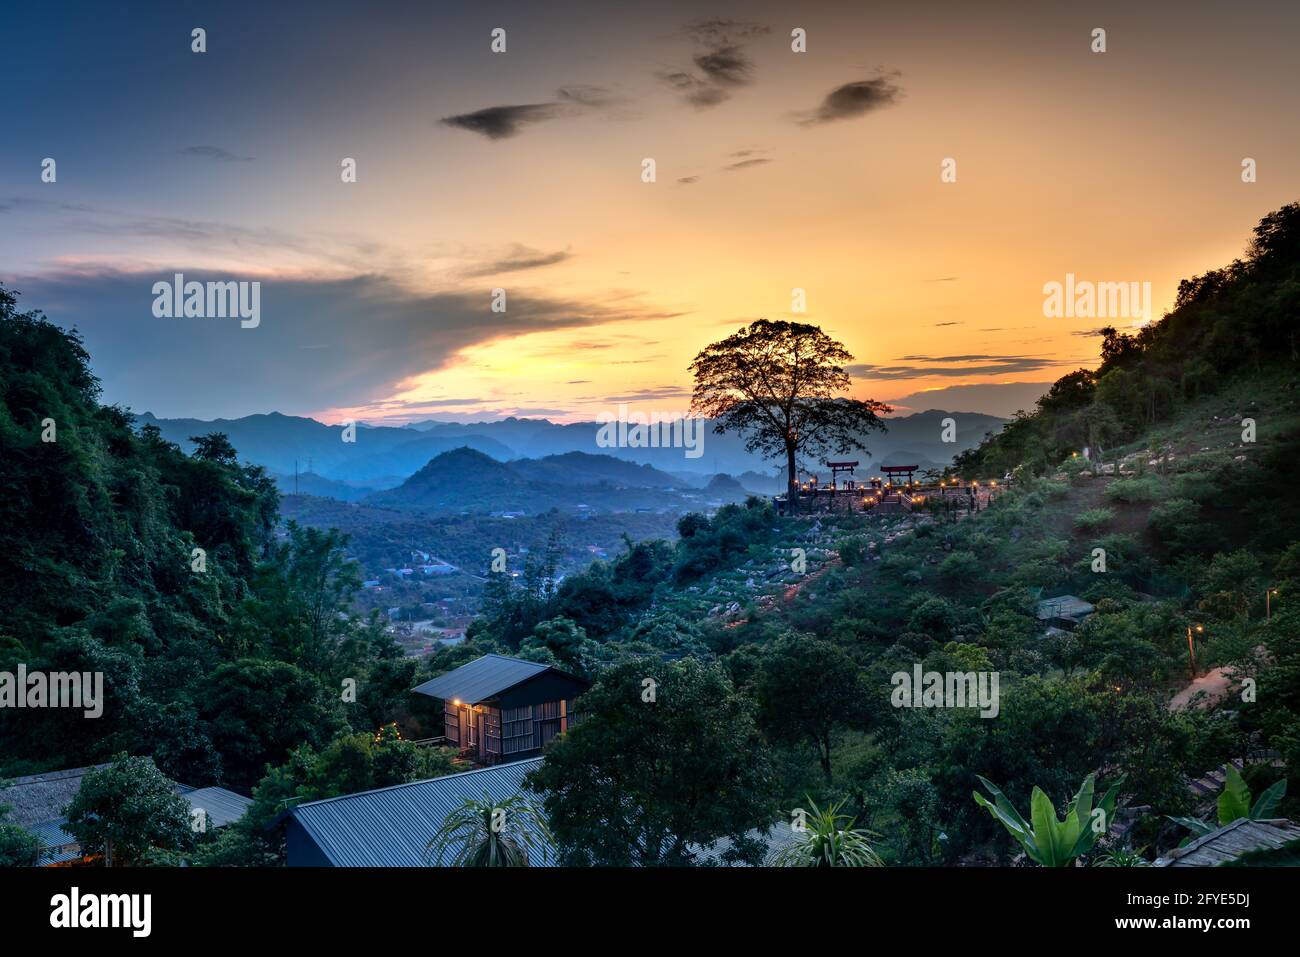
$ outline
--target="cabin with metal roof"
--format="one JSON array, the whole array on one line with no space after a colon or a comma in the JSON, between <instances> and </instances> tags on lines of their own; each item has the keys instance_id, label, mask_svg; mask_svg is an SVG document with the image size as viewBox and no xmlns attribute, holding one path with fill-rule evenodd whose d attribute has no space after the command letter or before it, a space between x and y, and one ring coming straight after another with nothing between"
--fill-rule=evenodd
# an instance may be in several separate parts
<instances>
[{"instance_id":1,"label":"cabin with metal roof","mask_svg":"<svg viewBox=\"0 0 1300 957\"><path fill-rule=\"evenodd\" d=\"M576 720L573 708L575 699L589 687L588 681L541 663L488 654L414 688L414 692L441 699L444 703L444 734L449 745L458 748L462 756L484 765L506 760L513 761L536 756L551 739L567 730Z\"/></svg>"},{"instance_id":2,"label":"cabin with metal roof","mask_svg":"<svg viewBox=\"0 0 1300 957\"><path fill-rule=\"evenodd\" d=\"M501 801L524 792L540 805L543 796L527 792L525 776L542 765L541 756L436 778L300 804L284 813L288 867L404 867L437 866L439 861L426 850L448 814L458 809L465 799ZM767 832L751 829L746 836L766 843L765 859L801 837L784 821L779 821ZM722 867L731 863L726 856L732 842L724 838L705 847L691 845L698 863ZM556 855L536 846L529 850L529 866L557 866Z\"/></svg>"},{"instance_id":3,"label":"cabin with metal roof","mask_svg":"<svg viewBox=\"0 0 1300 957\"><path fill-rule=\"evenodd\" d=\"M44 866L74 860L82 856L79 842L66 828L67 821L64 811L80 789L83 778L88 772L108 768L110 764L60 770L16 778L0 789L0 804L11 807L5 823L16 824L37 835L45 846L38 864ZM221 828L239 819L252 803L252 799L220 787L195 788L175 783L173 789L190 804L191 812L201 811L204 830Z\"/></svg>"},{"instance_id":4,"label":"cabin with metal roof","mask_svg":"<svg viewBox=\"0 0 1300 957\"><path fill-rule=\"evenodd\" d=\"M1057 597L1045 599L1038 602L1035 616L1041 621L1046 621L1050 627L1063 631L1072 631L1095 612L1095 606L1073 595L1062 595Z\"/></svg>"},{"instance_id":5,"label":"cabin with metal roof","mask_svg":"<svg viewBox=\"0 0 1300 957\"><path fill-rule=\"evenodd\" d=\"M483 800L485 793L494 801L502 801L524 790L524 775L540 766L543 759L536 757L436 778L300 804L288 810L286 818L286 845L288 866L347 867L417 867L438 863L428 857L425 849L448 815L468 799ZM555 864L553 857L544 861L540 848L530 851L530 865Z\"/></svg>"}]
</instances>

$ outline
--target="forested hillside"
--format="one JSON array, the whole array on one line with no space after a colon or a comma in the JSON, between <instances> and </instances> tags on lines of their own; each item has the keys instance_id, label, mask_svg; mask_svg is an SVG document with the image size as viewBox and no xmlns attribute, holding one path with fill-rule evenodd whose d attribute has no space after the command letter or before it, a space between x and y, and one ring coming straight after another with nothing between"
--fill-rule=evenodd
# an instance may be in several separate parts
<instances>
[{"instance_id":1,"label":"forested hillside","mask_svg":"<svg viewBox=\"0 0 1300 957\"><path fill-rule=\"evenodd\" d=\"M194 785L224 783L245 791L274 763L300 744L323 745L353 725L374 732L372 710L384 711L372 683L387 680L404 690L407 683L393 646L378 627L345 615L356 579L336 532L277 527L278 494L262 468L241 466L224 436L206 436L188 456L148 426L133 432L128 411L100 404L98 386L78 337L17 306L15 293L0 288L0 597L0 670L103 672L106 698L102 717L87 719L79 709L5 709L0 716L0 775L87 765L122 751L152 755L165 774ZM343 680L358 682L357 704L343 701Z\"/></svg>"}]
</instances>

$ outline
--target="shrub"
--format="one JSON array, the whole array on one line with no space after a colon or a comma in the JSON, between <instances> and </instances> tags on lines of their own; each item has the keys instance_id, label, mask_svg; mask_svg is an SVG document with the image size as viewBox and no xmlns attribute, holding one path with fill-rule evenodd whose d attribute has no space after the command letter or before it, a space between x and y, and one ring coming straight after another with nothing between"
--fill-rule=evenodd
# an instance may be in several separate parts
<instances>
[{"instance_id":1,"label":"shrub","mask_svg":"<svg viewBox=\"0 0 1300 957\"><path fill-rule=\"evenodd\" d=\"M1136 477L1125 479L1119 479L1110 483L1106 489L1107 496L1114 500L1130 504L1154 502L1163 497L1164 491L1160 481L1153 477Z\"/></svg>"},{"instance_id":2,"label":"shrub","mask_svg":"<svg viewBox=\"0 0 1300 957\"><path fill-rule=\"evenodd\" d=\"M1115 510L1105 507L1090 509L1080 513L1074 518L1074 525L1081 530L1087 532L1095 531L1115 518Z\"/></svg>"}]
</instances>

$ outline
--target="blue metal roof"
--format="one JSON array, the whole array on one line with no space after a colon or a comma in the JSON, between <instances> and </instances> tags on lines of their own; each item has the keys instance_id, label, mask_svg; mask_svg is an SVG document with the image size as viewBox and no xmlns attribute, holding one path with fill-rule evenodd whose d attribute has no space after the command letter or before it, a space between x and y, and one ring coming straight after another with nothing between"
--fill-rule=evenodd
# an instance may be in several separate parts
<instances>
[{"instance_id":1,"label":"blue metal roof","mask_svg":"<svg viewBox=\"0 0 1300 957\"><path fill-rule=\"evenodd\" d=\"M252 799L220 787L208 787L182 791L182 795L189 803L192 809L202 809L206 816L206 826L212 828L220 828L240 819L253 803Z\"/></svg>"},{"instance_id":2,"label":"blue metal roof","mask_svg":"<svg viewBox=\"0 0 1300 957\"><path fill-rule=\"evenodd\" d=\"M487 701L548 669L548 665L492 654L488 654L416 687L415 692L447 700L457 700L471 704Z\"/></svg>"},{"instance_id":3,"label":"blue metal roof","mask_svg":"<svg viewBox=\"0 0 1300 957\"><path fill-rule=\"evenodd\" d=\"M39 861L39 865L47 865L73 859L80 856L79 844L74 836L64 830L65 819L29 824L26 829L40 838L45 847Z\"/></svg>"},{"instance_id":4,"label":"blue metal roof","mask_svg":"<svg viewBox=\"0 0 1300 957\"><path fill-rule=\"evenodd\" d=\"M408 867L429 866L424 849L450 812L460 807L464 798L483 799L485 790L492 800L500 801L524 790L523 776L541 765L541 757L441 777L297 805L289 812L334 866ZM539 850L529 853L532 866L545 866Z\"/></svg>"}]
</instances>

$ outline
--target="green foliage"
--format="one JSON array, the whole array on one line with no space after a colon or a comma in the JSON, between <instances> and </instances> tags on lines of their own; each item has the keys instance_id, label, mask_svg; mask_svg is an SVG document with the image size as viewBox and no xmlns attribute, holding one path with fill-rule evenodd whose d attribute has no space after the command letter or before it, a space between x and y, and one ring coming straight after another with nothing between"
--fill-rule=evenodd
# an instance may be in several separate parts
<instances>
[{"instance_id":1,"label":"green foliage","mask_svg":"<svg viewBox=\"0 0 1300 957\"><path fill-rule=\"evenodd\" d=\"M1264 820L1274 817L1278 806L1285 797L1287 782L1284 777L1271 785L1251 804L1251 790L1235 767L1229 763L1226 767L1224 786L1217 799L1217 826L1199 819L1188 817L1170 817L1174 822L1182 825L1193 831L1193 836L1200 837L1239 819Z\"/></svg>"},{"instance_id":2,"label":"green foliage","mask_svg":"<svg viewBox=\"0 0 1300 957\"><path fill-rule=\"evenodd\" d=\"M17 825L5 821L11 809L8 805L0 804L0 867L28 867L37 865L42 853L44 845L38 836ZM6 786L7 782L0 780L0 791Z\"/></svg>"},{"instance_id":3,"label":"green foliage","mask_svg":"<svg viewBox=\"0 0 1300 957\"><path fill-rule=\"evenodd\" d=\"M1084 532L1093 532L1114 520L1115 514L1113 509L1102 507L1083 511L1074 517L1074 526Z\"/></svg>"},{"instance_id":4,"label":"green foliage","mask_svg":"<svg viewBox=\"0 0 1300 957\"><path fill-rule=\"evenodd\" d=\"M67 808L67 831L75 836L85 855L103 855L107 867L141 863L150 850L178 851L189 847L193 840L188 803L174 791L171 783L149 759L121 754L107 768L91 770L82 778L80 789Z\"/></svg>"},{"instance_id":5,"label":"green foliage","mask_svg":"<svg viewBox=\"0 0 1300 957\"><path fill-rule=\"evenodd\" d=\"M864 726L869 721L868 694L860 669L851 657L831 643L802 635L788 635L771 646L761 660L755 680L755 692L759 708L760 724L769 738L776 741L805 743L815 747L827 783L832 779L831 757L834 738L842 729Z\"/></svg>"},{"instance_id":6,"label":"green foliage","mask_svg":"<svg viewBox=\"0 0 1300 957\"><path fill-rule=\"evenodd\" d=\"M528 777L530 787L543 794L546 813L564 865L653 866L692 864L700 848L727 836L733 843L730 855L757 864L763 849L746 832L767 828L776 817L771 766L748 700L736 691L724 667L688 659L669 663L654 659L632 660L609 667L577 704L580 723L548 746L545 763Z\"/></svg>"},{"instance_id":7,"label":"green foliage","mask_svg":"<svg viewBox=\"0 0 1300 957\"><path fill-rule=\"evenodd\" d=\"M525 796L516 794L498 802L485 793L482 801L466 798L460 807L449 813L426 847L426 853L435 864L442 865L447 854L451 853L451 865L461 867L529 867L529 852L534 849L540 851L544 861L549 860L554 845L544 813L537 804Z\"/></svg>"},{"instance_id":8,"label":"green foliage","mask_svg":"<svg viewBox=\"0 0 1300 957\"><path fill-rule=\"evenodd\" d=\"M1109 483L1106 488L1106 495L1112 500L1129 504L1148 503L1155 502L1165 496L1165 485L1156 477L1134 477L1115 480Z\"/></svg>"},{"instance_id":9,"label":"green foliage","mask_svg":"<svg viewBox=\"0 0 1300 957\"><path fill-rule=\"evenodd\" d=\"M1154 507L1149 515L1148 524L1151 533L1165 553L1189 552L1193 553L1205 551L1210 543L1200 522L1201 505L1189 499L1171 498Z\"/></svg>"},{"instance_id":10,"label":"green foliage","mask_svg":"<svg viewBox=\"0 0 1300 957\"><path fill-rule=\"evenodd\" d=\"M1034 787L1031 799L1031 825L1024 820L999 789L985 778L979 777L980 782L994 798L992 803L976 791L973 795L976 803L987 810L993 818L1003 825L1034 862L1046 867L1069 867L1079 857L1087 853L1111 825L1120 784L1112 785L1094 810L1092 803L1095 775L1089 774L1065 809L1065 819L1059 820L1049 797L1039 787Z\"/></svg>"},{"instance_id":11,"label":"green foliage","mask_svg":"<svg viewBox=\"0 0 1300 957\"><path fill-rule=\"evenodd\" d=\"M768 863L780 867L880 867L884 864L871 843L878 835L854 828L855 821L847 815L840 813L845 801L821 809L811 798L806 798L811 810L807 815L804 829L796 832L793 840L776 852Z\"/></svg>"}]
</instances>

